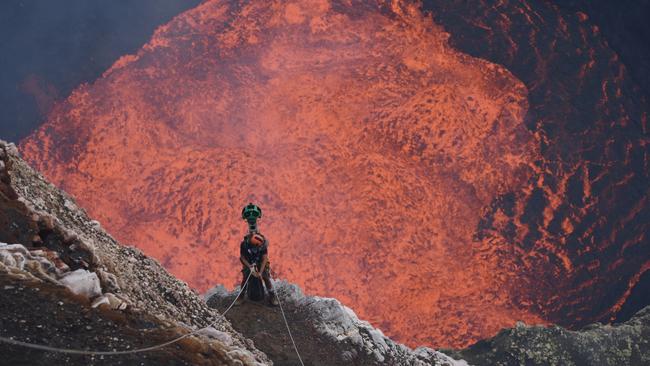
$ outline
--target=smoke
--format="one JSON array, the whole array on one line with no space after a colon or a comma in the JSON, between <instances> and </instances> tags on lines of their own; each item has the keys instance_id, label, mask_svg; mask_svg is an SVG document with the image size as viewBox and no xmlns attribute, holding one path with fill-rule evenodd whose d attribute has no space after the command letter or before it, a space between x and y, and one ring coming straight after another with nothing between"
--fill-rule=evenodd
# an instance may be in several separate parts
<instances>
[{"instance_id":1,"label":"smoke","mask_svg":"<svg viewBox=\"0 0 650 366\"><path fill-rule=\"evenodd\" d=\"M137 1L121 0L108 1L94 0L70 0L63 3L45 0L29 0L25 1L0 1L0 69L4 71L0 75L0 138L17 142L42 123L50 109L59 98L64 98L79 84L93 81L122 55L135 52L148 40L156 27L169 21L172 17L189 8L196 6L201 0L141 0Z\"/></svg>"}]
</instances>

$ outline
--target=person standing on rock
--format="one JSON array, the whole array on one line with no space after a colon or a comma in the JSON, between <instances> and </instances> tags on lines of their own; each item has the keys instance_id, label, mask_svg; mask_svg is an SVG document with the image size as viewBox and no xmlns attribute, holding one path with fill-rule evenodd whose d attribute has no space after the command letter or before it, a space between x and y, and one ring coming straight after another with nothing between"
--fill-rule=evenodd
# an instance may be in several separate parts
<instances>
[{"instance_id":1,"label":"person standing on rock","mask_svg":"<svg viewBox=\"0 0 650 366\"><path fill-rule=\"evenodd\" d=\"M262 218L262 210L251 202L242 209L242 218L248 222L249 230L240 245L240 261L243 265L241 286L242 292L236 303L238 305L243 303L248 284L246 282L250 275L262 279L269 293L269 301L271 305L276 306L277 301L270 275L270 265L268 257L268 241L259 231L257 227L257 219Z\"/></svg>"}]
</instances>

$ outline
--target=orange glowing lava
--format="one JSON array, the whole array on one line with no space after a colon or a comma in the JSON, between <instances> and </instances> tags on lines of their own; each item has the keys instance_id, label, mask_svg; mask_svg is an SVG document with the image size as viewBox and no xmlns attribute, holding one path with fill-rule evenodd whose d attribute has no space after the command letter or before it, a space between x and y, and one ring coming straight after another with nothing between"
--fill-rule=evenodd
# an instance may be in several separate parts
<instances>
[{"instance_id":1,"label":"orange glowing lava","mask_svg":"<svg viewBox=\"0 0 650 366\"><path fill-rule=\"evenodd\" d=\"M527 88L503 67L458 52L447 44L447 34L414 6L397 0L380 5L365 1L253 1L242 4L214 0L182 14L156 31L151 41L136 54L123 57L95 83L82 86L52 112L47 123L21 145L24 155L53 181L69 192L119 240L139 247L162 262L173 273L202 291L218 283L235 284L239 279L238 246L246 228L239 216L242 206L252 200L265 210L260 230L269 238L272 265L279 276L295 282L312 294L336 297L390 336L410 345L463 346L522 320L530 324L543 322L521 299L527 291L519 280L526 257L505 240L476 238L476 230L485 208L499 196L525 187L535 172L531 162L538 158L537 137L521 124L527 109Z\"/></svg>"}]
</instances>

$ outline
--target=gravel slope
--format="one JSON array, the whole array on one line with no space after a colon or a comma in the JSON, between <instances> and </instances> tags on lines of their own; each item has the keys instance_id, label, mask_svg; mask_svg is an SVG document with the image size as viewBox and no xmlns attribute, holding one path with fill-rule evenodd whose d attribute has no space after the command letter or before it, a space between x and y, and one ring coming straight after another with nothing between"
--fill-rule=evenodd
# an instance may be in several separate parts
<instances>
[{"instance_id":1,"label":"gravel slope","mask_svg":"<svg viewBox=\"0 0 650 366\"><path fill-rule=\"evenodd\" d=\"M170 339L164 336L183 334L197 327L204 327L215 319L214 331L222 335L222 339L194 338L186 342L203 354L176 352L169 362L216 365L229 364L248 365L271 364L266 355L254 348L251 342L234 330L227 320L206 305L196 292L172 276L156 261L147 257L137 249L121 245L101 228L99 223L90 219L83 209L79 208L72 198L46 181L20 158L14 145L0 141L0 242L19 245L2 246L0 273L7 296L3 293L2 335L24 340L32 336L33 328L16 326L15 320L19 315L37 326L43 315L54 314L45 330L33 333L42 334L38 340L46 344L57 344L91 348L104 344L102 337L112 334L109 330L97 331L100 322L116 317L122 321L126 329L117 329L115 334L127 340L124 346L151 345L153 340ZM71 289L76 286L64 286L65 276L75 271L86 274L97 282L94 290L75 295ZM143 321L147 328L172 329L139 339L137 334ZM72 315L89 311L92 315L88 324L94 331L81 327L67 327L76 324L83 325L85 320L74 320ZM50 356L41 357L28 352L23 354L26 363L50 360ZM59 298L63 301L71 301L77 305L58 307L51 300ZM94 312L90 304L103 302L107 303ZM39 304L38 308L27 304ZM121 360L128 363L129 357Z\"/></svg>"}]
</instances>

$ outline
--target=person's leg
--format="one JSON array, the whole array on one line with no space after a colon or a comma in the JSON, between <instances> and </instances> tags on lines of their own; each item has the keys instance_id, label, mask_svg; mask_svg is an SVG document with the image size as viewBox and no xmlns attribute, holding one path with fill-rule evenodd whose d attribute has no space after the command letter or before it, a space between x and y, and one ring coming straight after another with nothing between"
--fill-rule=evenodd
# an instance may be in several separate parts
<instances>
[{"instance_id":1,"label":"person's leg","mask_svg":"<svg viewBox=\"0 0 650 366\"><path fill-rule=\"evenodd\" d=\"M250 269L247 266L243 266L242 273L242 280L240 286L240 287L242 290L242 297L246 292L247 283L246 282L248 278L250 273Z\"/></svg>"},{"instance_id":2,"label":"person's leg","mask_svg":"<svg viewBox=\"0 0 650 366\"><path fill-rule=\"evenodd\" d=\"M266 270L262 273L262 277L268 292L269 292L269 302L273 305L277 305L277 300L274 288L271 280L270 273L270 264L264 269Z\"/></svg>"},{"instance_id":3,"label":"person's leg","mask_svg":"<svg viewBox=\"0 0 650 366\"><path fill-rule=\"evenodd\" d=\"M242 273L242 280L240 286L241 292L238 298L236 299L234 304L237 306L243 304L246 295L246 291L247 285L246 281L250 272L249 268L245 266L243 266Z\"/></svg>"},{"instance_id":4,"label":"person's leg","mask_svg":"<svg viewBox=\"0 0 650 366\"><path fill-rule=\"evenodd\" d=\"M268 265L265 270L262 274L262 278L268 291L271 293L275 292L274 291L273 285L270 276L270 271Z\"/></svg>"}]
</instances>

